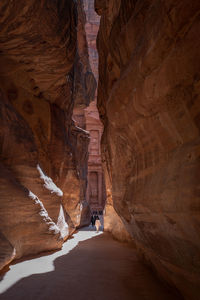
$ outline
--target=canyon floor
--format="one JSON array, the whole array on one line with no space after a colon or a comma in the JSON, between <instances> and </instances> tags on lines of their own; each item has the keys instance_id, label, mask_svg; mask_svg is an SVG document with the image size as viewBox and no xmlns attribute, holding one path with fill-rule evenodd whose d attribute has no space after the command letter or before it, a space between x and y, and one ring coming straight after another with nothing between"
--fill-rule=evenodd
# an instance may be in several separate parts
<instances>
[{"instance_id":1,"label":"canyon floor","mask_svg":"<svg viewBox=\"0 0 200 300\"><path fill-rule=\"evenodd\" d=\"M130 244L121 243L113 239L110 234L101 232L97 233L93 228L88 227L82 229L74 235L72 239L68 240L63 246L62 250L43 256L33 258L10 265L10 270L1 276L0 289L0 299L4 300L9 299L22 300L37 299L60 300L64 299L75 300L122 300L130 299L135 300L167 300L180 299L175 295L155 277L151 271L139 261L136 252Z\"/></svg>"}]
</instances>

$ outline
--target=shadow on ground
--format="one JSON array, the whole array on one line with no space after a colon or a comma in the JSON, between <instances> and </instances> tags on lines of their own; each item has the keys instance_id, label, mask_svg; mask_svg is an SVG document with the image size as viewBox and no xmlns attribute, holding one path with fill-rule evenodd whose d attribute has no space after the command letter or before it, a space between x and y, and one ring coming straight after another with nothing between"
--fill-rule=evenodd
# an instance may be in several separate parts
<instances>
[{"instance_id":1,"label":"shadow on ground","mask_svg":"<svg viewBox=\"0 0 200 300\"><path fill-rule=\"evenodd\" d=\"M67 254L66 253L54 260L54 270L43 274L37 274L21 279L4 293L0 295L0 299L30 300L35 299L40 300L62 300L66 299L71 300L142 300L168 300L179 299L157 280L148 269L139 262L134 249L130 245L120 243L112 239L109 234L105 233L104 234L98 233L91 239L79 242L77 246Z\"/></svg>"},{"instance_id":2,"label":"shadow on ground","mask_svg":"<svg viewBox=\"0 0 200 300\"><path fill-rule=\"evenodd\" d=\"M81 228L81 231L91 231L96 232L96 227L91 225L90 226ZM99 232L103 232L103 226L100 226L99 231Z\"/></svg>"}]
</instances>

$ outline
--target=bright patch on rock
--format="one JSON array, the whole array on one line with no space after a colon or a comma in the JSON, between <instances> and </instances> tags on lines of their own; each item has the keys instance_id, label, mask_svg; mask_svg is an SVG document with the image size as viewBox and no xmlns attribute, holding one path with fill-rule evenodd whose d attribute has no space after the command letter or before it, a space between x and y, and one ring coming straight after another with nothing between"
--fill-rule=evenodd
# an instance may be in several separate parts
<instances>
[{"instance_id":1,"label":"bright patch on rock","mask_svg":"<svg viewBox=\"0 0 200 300\"><path fill-rule=\"evenodd\" d=\"M58 195L59 196L63 196L63 194L62 190L58 188L50 177L46 176L40 167L38 163L37 167L37 171L38 170L40 174L40 178L44 181L44 187L50 191L52 193L54 193Z\"/></svg>"},{"instance_id":2,"label":"bright patch on rock","mask_svg":"<svg viewBox=\"0 0 200 300\"><path fill-rule=\"evenodd\" d=\"M63 239L65 239L69 234L69 227L65 220L64 211L62 205L60 205L60 210L58 218L57 225L58 226L60 230L60 234Z\"/></svg>"},{"instance_id":3,"label":"bright patch on rock","mask_svg":"<svg viewBox=\"0 0 200 300\"><path fill-rule=\"evenodd\" d=\"M58 227L52 220L49 216L48 213L43 204L35 194L33 194L30 190L29 193L29 197L36 202L34 203L40 206L40 211L39 213L42 218L43 216L43 219L48 226L50 231L54 231L55 234L58 234L60 231Z\"/></svg>"}]
</instances>

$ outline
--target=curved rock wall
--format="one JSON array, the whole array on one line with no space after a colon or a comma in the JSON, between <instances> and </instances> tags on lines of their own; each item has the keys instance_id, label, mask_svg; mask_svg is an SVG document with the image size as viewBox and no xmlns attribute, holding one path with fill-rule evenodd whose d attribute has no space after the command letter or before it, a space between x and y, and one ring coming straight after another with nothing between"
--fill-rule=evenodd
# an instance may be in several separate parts
<instances>
[{"instance_id":1,"label":"curved rock wall","mask_svg":"<svg viewBox=\"0 0 200 300\"><path fill-rule=\"evenodd\" d=\"M146 0L115 0L105 1L95 0L96 10L101 16L100 29L98 35L99 67L98 104L100 115L105 127L102 145L102 151L112 188L112 199L114 208L123 221L127 230L135 241L138 248L148 262L156 269L159 274L173 284L189 299L198 299L200 283L200 240L199 229L200 207L200 196L199 192L200 184L200 103L199 99L200 85L200 57L199 53L200 43L199 37L200 31L199 15L200 11L200 1L175 0L171 1L159 0L150 1Z\"/></svg>"},{"instance_id":2,"label":"curved rock wall","mask_svg":"<svg viewBox=\"0 0 200 300\"><path fill-rule=\"evenodd\" d=\"M74 122L70 127L68 139L69 139L70 145L74 158L74 163L68 172L65 183L66 183L65 188L64 206L68 212L74 226L78 227L90 224L90 211L88 203L86 200L87 174L88 155L89 133L85 131L85 120L82 120L81 125L76 123L76 118L82 117L84 109L93 101L96 89L96 81L90 66L88 50L88 46L86 38L85 26L86 18L82 0L77 0L77 51L75 56L73 80L73 113L72 118Z\"/></svg>"},{"instance_id":3,"label":"curved rock wall","mask_svg":"<svg viewBox=\"0 0 200 300\"><path fill-rule=\"evenodd\" d=\"M27 2L17 0L9 1L3 0L0 4L0 117L0 181L1 185L0 194L0 268L14 258L47 250L60 248L63 242L74 229L82 223L87 222L87 216L84 220L83 214L87 214L87 208L79 202L84 202L86 188L87 168L87 150L89 139L87 133L80 129L76 128L72 120L74 102L84 106L88 105L93 96L96 85L93 73L88 74L85 70L78 70L80 81L79 86L76 79L77 67L81 58L77 54L77 26L80 7L80 2L63 0L47 1L31 0ZM88 60L87 48L85 50L85 65ZM80 97L82 88L86 97Z\"/></svg>"}]
</instances>

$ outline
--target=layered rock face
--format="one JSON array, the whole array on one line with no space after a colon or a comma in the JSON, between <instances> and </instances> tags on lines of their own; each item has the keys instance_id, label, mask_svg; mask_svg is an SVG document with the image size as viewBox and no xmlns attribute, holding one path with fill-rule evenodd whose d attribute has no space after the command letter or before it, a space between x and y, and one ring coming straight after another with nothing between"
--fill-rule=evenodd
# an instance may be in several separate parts
<instances>
[{"instance_id":1,"label":"layered rock face","mask_svg":"<svg viewBox=\"0 0 200 300\"><path fill-rule=\"evenodd\" d=\"M68 212L73 224L77 227L90 224L90 211L88 203L86 199L87 175L88 153L89 137L89 133L85 131L85 121L82 115L84 114L84 110L94 98L96 89L96 81L90 66L87 41L85 29L86 17L83 4L81 0L77 1L77 50L75 58L74 69L73 101L74 102L72 119L75 121L71 127L69 139L74 155L76 168L73 167L67 174L67 186L65 187L66 195L64 202L64 206ZM80 201L76 202L78 198Z\"/></svg>"},{"instance_id":2,"label":"layered rock face","mask_svg":"<svg viewBox=\"0 0 200 300\"><path fill-rule=\"evenodd\" d=\"M100 120L98 111L97 106L97 96L95 93L94 101L91 102L89 106L85 109L84 113L86 121L86 129L90 134L89 152L88 165L88 177L87 196L87 200L90 205L91 211L103 211L105 204L105 186L103 172L102 167L101 154L101 150L100 143L103 130L103 126ZM88 51L90 64L91 68L96 80L98 80L98 54L96 44L96 40L100 22L100 18L94 9L94 0L83 0L84 9L86 14L86 21L85 28L88 47Z\"/></svg>"},{"instance_id":3,"label":"layered rock face","mask_svg":"<svg viewBox=\"0 0 200 300\"><path fill-rule=\"evenodd\" d=\"M83 5L86 16L86 21L85 25L86 37L88 46L88 50L90 65L93 73L97 81L98 81L98 53L96 45L96 41L97 35L99 29L100 19L99 15L95 12L94 7L94 0L83 0Z\"/></svg>"},{"instance_id":4,"label":"layered rock face","mask_svg":"<svg viewBox=\"0 0 200 300\"><path fill-rule=\"evenodd\" d=\"M93 74L79 68L80 56L77 50L77 29L80 7L80 1L76 5L74 1L61 0L57 1L41 1L31 0L26 3L17 1L1 1L0 6L0 107L0 181L1 185L0 196L0 268L13 259L26 255L62 247L63 242L74 229L82 223L88 222L87 218L82 218L82 214L87 214L87 208L83 205L86 189L87 167L87 149L89 141L88 134L79 128L75 127L72 117L74 102L78 105L88 105L96 87ZM84 83L85 96L80 98L83 83ZM79 73L79 84L76 74ZM85 53L86 61L89 54ZM87 53L87 47L83 50Z\"/></svg>"},{"instance_id":5,"label":"layered rock face","mask_svg":"<svg viewBox=\"0 0 200 300\"><path fill-rule=\"evenodd\" d=\"M108 174L106 179L110 184L113 206L144 257L157 271L159 275L163 277L178 288L187 299L198 299L200 284L200 240L199 229L200 207L199 181L200 159L200 103L199 99L200 79L200 57L199 52L200 42L199 38L200 30L199 16L200 10L200 5L199 1L174 0L170 1L127 0L123 1L118 0L104 1L96 0L96 10L101 16L100 30L98 36L99 65L98 106L101 118L105 127L102 143L103 157Z\"/></svg>"},{"instance_id":6,"label":"layered rock face","mask_svg":"<svg viewBox=\"0 0 200 300\"><path fill-rule=\"evenodd\" d=\"M77 126L86 130L90 135L88 163L87 186L87 191L86 202L90 207L90 211L102 211L105 205L105 186L102 168L100 143L103 127L99 118L99 114L96 106L97 102L95 90L89 95L93 95L90 101L90 105L86 107L75 102L75 106L73 114L74 121ZM96 46L96 39L99 26L100 18L96 13L94 9L94 0L84 0L80 2L79 16L85 15L80 20L78 27L78 35L82 37L78 39L81 67L85 72L85 74L94 74L96 81L98 78L98 54ZM82 91L82 97L78 96L78 100L82 98L84 94L84 88L79 89L79 95ZM85 56L85 48L88 48L88 57ZM89 83L92 88L94 84ZM81 77L77 74L76 78ZM85 35L81 34L85 31ZM79 79L77 83L81 83ZM83 83L79 85L83 87ZM82 21L84 18L84 24Z\"/></svg>"}]
</instances>

